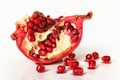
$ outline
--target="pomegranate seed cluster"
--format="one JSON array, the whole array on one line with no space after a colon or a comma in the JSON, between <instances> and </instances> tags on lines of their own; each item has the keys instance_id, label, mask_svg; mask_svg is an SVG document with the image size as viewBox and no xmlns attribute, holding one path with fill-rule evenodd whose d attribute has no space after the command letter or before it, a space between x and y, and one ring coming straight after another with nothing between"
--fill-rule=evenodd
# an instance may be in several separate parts
<instances>
[{"instance_id":1,"label":"pomegranate seed cluster","mask_svg":"<svg viewBox=\"0 0 120 80\"><path fill-rule=\"evenodd\" d=\"M42 56L46 56L48 52L49 53L52 53L54 48L56 48L57 45L56 40L60 40L59 36L62 30L63 31L67 33L67 34L71 35L71 42L74 42L78 40L79 36L79 31L75 28L71 24L69 21L65 21L63 25L61 26L58 25L54 26L54 29L53 26L56 22L55 19L50 18L50 16L47 16L47 17L43 15L44 14L37 11L35 11L32 15L32 17L31 15L28 22L27 20L27 39L31 42L35 42L36 40L36 35L34 34L39 33L43 33L47 31L51 28L52 32L48 34L46 39L41 41L38 41L38 45L36 45L40 48L36 54L34 48L32 48L29 52L30 56L36 59L39 59L41 55ZM74 54L70 56L71 58L74 57ZM60 20L61 17L57 19L57 21Z\"/></svg>"},{"instance_id":2,"label":"pomegranate seed cluster","mask_svg":"<svg viewBox=\"0 0 120 80\"><path fill-rule=\"evenodd\" d=\"M65 59L64 57L63 64L64 65L58 65L56 71L56 73L61 74L68 72L66 71L68 70L72 70L72 74L75 75L79 76L84 74L84 69L85 68L81 67L80 62L74 57L77 56L73 53L69 54ZM96 59L97 61L100 57L99 58L99 53L97 52L93 52L90 54L86 54L85 59L84 61L89 64L88 65L88 67L87 65L88 69L93 70L97 68L96 65L97 64ZM101 57L102 64L103 63L110 63L111 61L111 57L109 55L105 55ZM37 65L36 70L39 72L44 72L45 70L45 65L43 68L43 65L39 64L41 65Z\"/></svg>"}]
</instances>

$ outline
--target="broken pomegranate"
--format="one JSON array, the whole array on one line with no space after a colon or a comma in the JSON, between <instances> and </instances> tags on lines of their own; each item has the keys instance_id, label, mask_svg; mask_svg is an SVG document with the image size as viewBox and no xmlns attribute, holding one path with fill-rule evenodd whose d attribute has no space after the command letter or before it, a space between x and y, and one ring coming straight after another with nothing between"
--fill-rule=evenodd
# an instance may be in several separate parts
<instances>
[{"instance_id":1,"label":"broken pomegranate","mask_svg":"<svg viewBox=\"0 0 120 80\"><path fill-rule=\"evenodd\" d=\"M83 21L91 18L92 16L92 12L90 12L86 15L75 15L71 16L61 17L54 19L49 16L46 16L42 13L38 11L35 11L31 16L25 17L21 19L16 22L16 28L15 32L11 35L11 38L16 41L17 46L23 54L31 60L35 62L35 63L48 64L53 63L60 60L61 59L71 53L76 49L80 42L82 37L83 27Z\"/></svg>"}]
</instances>

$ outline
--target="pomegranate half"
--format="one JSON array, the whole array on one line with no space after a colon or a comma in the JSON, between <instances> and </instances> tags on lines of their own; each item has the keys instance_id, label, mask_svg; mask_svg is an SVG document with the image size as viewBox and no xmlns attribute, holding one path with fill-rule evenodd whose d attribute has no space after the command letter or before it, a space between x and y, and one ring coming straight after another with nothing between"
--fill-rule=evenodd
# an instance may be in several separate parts
<instances>
[{"instance_id":1,"label":"pomegranate half","mask_svg":"<svg viewBox=\"0 0 120 80\"><path fill-rule=\"evenodd\" d=\"M36 11L30 16L28 16L21 19L16 22L16 28L15 32L11 35L11 38L16 41L17 46L23 54L31 60L35 62L35 63L48 64L53 63L60 60L64 57L74 51L79 44L81 40L82 36L83 25L83 21L91 18L92 16L92 12L87 13L89 14L83 15L76 15L63 17L63 16L54 19L49 16L50 15L46 16L42 13L38 11Z\"/></svg>"}]
</instances>

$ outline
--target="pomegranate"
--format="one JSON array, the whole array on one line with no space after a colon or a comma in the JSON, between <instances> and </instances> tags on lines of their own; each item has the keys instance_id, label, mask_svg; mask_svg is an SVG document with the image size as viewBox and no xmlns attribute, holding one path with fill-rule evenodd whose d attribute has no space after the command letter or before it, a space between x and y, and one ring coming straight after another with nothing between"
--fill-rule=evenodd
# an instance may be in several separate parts
<instances>
[{"instance_id":1,"label":"pomegranate","mask_svg":"<svg viewBox=\"0 0 120 80\"><path fill-rule=\"evenodd\" d=\"M16 41L17 46L23 54L31 60L35 62L35 63L48 64L53 63L60 60L61 59L71 53L76 49L80 42L82 37L83 27L83 21L91 18L92 16L92 12L90 12L86 15L76 15L63 17L63 16L54 19L49 16L46 16L42 13L38 11L35 11L31 16L25 17L21 19L16 22L16 28L15 32L11 35L11 38Z\"/></svg>"}]
</instances>

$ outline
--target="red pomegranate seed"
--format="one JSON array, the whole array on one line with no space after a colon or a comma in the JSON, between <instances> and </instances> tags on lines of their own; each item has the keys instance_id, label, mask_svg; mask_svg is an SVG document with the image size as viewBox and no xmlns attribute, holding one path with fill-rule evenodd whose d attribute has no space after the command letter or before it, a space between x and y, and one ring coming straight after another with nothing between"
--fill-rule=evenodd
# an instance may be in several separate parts
<instances>
[{"instance_id":1,"label":"red pomegranate seed","mask_svg":"<svg viewBox=\"0 0 120 80\"><path fill-rule=\"evenodd\" d=\"M66 72L65 67L66 66L60 65L57 67L57 73L65 73Z\"/></svg>"},{"instance_id":2,"label":"red pomegranate seed","mask_svg":"<svg viewBox=\"0 0 120 80\"><path fill-rule=\"evenodd\" d=\"M64 61L65 65L68 66L70 65L72 61L71 60L70 58L65 58Z\"/></svg>"},{"instance_id":3,"label":"red pomegranate seed","mask_svg":"<svg viewBox=\"0 0 120 80\"><path fill-rule=\"evenodd\" d=\"M39 16L40 21L45 21L46 17L42 14L43 15Z\"/></svg>"},{"instance_id":4,"label":"red pomegranate seed","mask_svg":"<svg viewBox=\"0 0 120 80\"><path fill-rule=\"evenodd\" d=\"M48 34L48 38L51 42L55 43L53 42L56 42L55 38L51 36L53 35L51 33L49 36Z\"/></svg>"},{"instance_id":5,"label":"red pomegranate seed","mask_svg":"<svg viewBox=\"0 0 120 80\"><path fill-rule=\"evenodd\" d=\"M40 49L38 52L40 56L45 56L47 53L47 51L45 50Z\"/></svg>"},{"instance_id":6,"label":"red pomegranate seed","mask_svg":"<svg viewBox=\"0 0 120 80\"><path fill-rule=\"evenodd\" d=\"M29 28L28 26L27 31L29 34L34 34L34 29L30 27Z\"/></svg>"},{"instance_id":7,"label":"red pomegranate seed","mask_svg":"<svg viewBox=\"0 0 120 80\"><path fill-rule=\"evenodd\" d=\"M52 47L48 47L46 48L48 52L52 52L53 50L53 48Z\"/></svg>"},{"instance_id":8,"label":"red pomegranate seed","mask_svg":"<svg viewBox=\"0 0 120 80\"><path fill-rule=\"evenodd\" d=\"M93 58L91 54L87 54L86 56L86 60L84 61L88 61L92 59Z\"/></svg>"},{"instance_id":9,"label":"red pomegranate seed","mask_svg":"<svg viewBox=\"0 0 120 80\"><path fill-rule=\"evenodd\" d=\"M41 49L45 50L46 48L45 44L42 42L41 41L38 45Z\"/></svg>"},{"instance_id":10,"label":"red pomegranate seed","mask_svg":"<svg viewBox=\"0 0 120 80\"><path fill-rule=\"evenodd\" d=\"M75 54L73 53L72 53L67 56L71 59L74 59L75 58Z\"/></svg>"},{"instance_id":11,"label":"red pomegranate seed","mask_svg":"<svg viewBox=\"0 0 120 80\"><path fill-rule=\"evenodd\" d=\"M95 69L96 67L96 61L94 60L90 60L88 63L88 68L91 69Z\"/></svg>"},{"instance_id":12,"label":"red pomegranate seed","mask_svg":"<svg viewBox=\"0 0 120 80\"><path fill-rule=\"evenodd\" d=\"M73 69L79 66L79 62L77 61L73 61L70 66L71 69Z\"/></svg>"},{"instance_id":13,"label":"red pomegranate seed","mask_svg":"<svg viewBox=\"0 0 120 80\"><path fill-rule=\"evenodd\" d=\"M84 71L85 70L81 67L76 67L78 68L73 69L73 74L76 75L83 75Z\"/></svg>"},{"instance_id":14,"label":"red pomegranate seed","mask_svg":"<svg viewBox=\"0 0 120 80\"><path fill-rule=\"evenodd\" d=\"M40 28L44 28L45 27L45 23L43 22L41 22L38 24Z\"/></svg>"},{"instance_id":15,"label":"red pomegranate seed","mask_svg":"<svg viewBox=\"0 0 120 80\"><path fill-rule=\"evenodd\" d=\"M102 59L103 63L110 63L111 59L111 57L107 55L103 56Z\"/></svg>"},{"instance_id":16,"label":"red pomegranate seed","mask_svg":"<svg viewBox=\"0 0 120 80\"><path fill-rule=\"evenodd\" d=\"M32 57L36 59L39 59L40 57L40 55L35 53L33 53Z\"/></svg>"},{"instance_id":17,"label":"red pomegranate seed","mask_svg":"<svg viewBox=\"0 0 120 80\"><path fill-rule=\"evenodd\" d=\"M38 64L36 68L37 72L45 72L46 69L44 65L40 64L39 65Z\"/></svg>"},{"instance_id":18,"label":"red pomegranate seed","mask_svg":"<svg viewBox=\"0 0 120 80\"><path fill-rule=\"evenodd\" d=\"M40 33L44 32L45 30L43 28L39 28L36 30Z\"/></svg>"},{"instance_id":19,"label":"red pomegranate seed","mask_svg":"<svg viewBox=\"0 0 120 80\"><path fill-rule=\"evenodd\" d=\"M30 21L27 22L27 27L33 27L33 23Z\"/></svg>"},{"instance_id":20,"label":"red pomegranate seed","mask_svg":"<svg viewBox=\"0 0 120 80\"><path fill-rule=\"evenodd\" d=\"M45 45L50 46L52 45L52 42L51 41L47 39L46 41L45 39Z\"/></svg>"},{"instance_id":21,"label":"red pomegranate seed","mask_svg":"<svg viewBox=\"0 0 120 80\"><path fill-rule=\"evenodd\" d=\"M51 47L54 48L56 47L56 43L52 43Z\"/></svg>"},{"instance_id":22,"label":"red pomegranate seed","mask_svg":"<svg viewBox=\"0 0 120 80\"><path fill-rule=\"evenodd\" d=\"M54 30L52 34L52 36L53 38L57 38L58 34L55 30Z\"/></svg>"},{"instance_id":23,"label":"red pomegranate seed","mask_svg":"<svg viewBox=\"0 0 120 80\"><path fill-rule=\"evenodd\" d=\"M44 15L38 11L36 11L32 14L31 18L34 19L40 16L40 15Z\"/></svg>"},{"instance_id":24,"label":"red pomegranate seed","mask_svg":"<svg viewBox=\"0 0 120 80\"><path fill-rule=\"evenodd\" d=\"M98 59L99 57L99 56L98 52L93 52L92 55L94 59Z\"/></svg>"},{"instance_id":25,"label":"red pomegranate seed","mask_svg":"<svg viewBox=\"0 0 120 80\"><path fill-rule=\"evenodd\" d=\"M34 24L39 25L40 21L37 17L36 19L33 20Z\"/></svg>"},{"instance_id":26,"label":"red pomegranate seed","mask_svg":"<svg viewBox=\"0 0 120 80\"><path fill-rule=\"evenodd\" d=\"M35 41L35 36L32 34L28 34L28 36L27 37L30 42L31 42Z\"/></svg>"}]
</instances>

